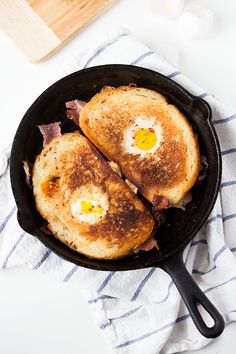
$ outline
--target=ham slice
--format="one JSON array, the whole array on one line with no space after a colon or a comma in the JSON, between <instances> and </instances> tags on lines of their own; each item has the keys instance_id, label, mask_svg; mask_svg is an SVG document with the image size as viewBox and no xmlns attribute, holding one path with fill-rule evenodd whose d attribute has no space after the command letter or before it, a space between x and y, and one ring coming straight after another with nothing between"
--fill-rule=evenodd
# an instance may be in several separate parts
<instances>
[{"instance_id":1,"label":"ham slice","mask_svg":"<svg viewBox=\"0 0 236 354\"><path fill-rule=\"evenodd\" d=\"M85 101L77 100L72 100L74 101L69 101L65 103L67 109L66 112L67 118L73 120L78 126L79 124L79 120L80 114L82 110L86 103Z\"/></svg>"},{"instance_id":2,"label":"ham slice","mask_svg":"<svg viewBox=\"0 0 236 354\"><path fill-rule=\"evenodd\" d=\"M61 136L61 130L60 126L61 122L54 122L56 123L52 123L45 125L39 125L38 127L40 131L43 136L43 146L44 146L49 143L56 137Z\"/></svg>"},{"instance_id":3,"label":"ham slice","mask_svg":"<svg viewBox=\"0 0 236 354\"><path fill-rule=\"evenodd\" d=\"M153 202L153 207L155 211L166 209L171 207L172 205L170 201L165 197L160 195L161 196L157 195L154 195Z\"/></svg>"},{"instance_id":4,"label":"ham slice","mask_svg":"<svg viewBox=\"0 0 236 354\"><path fill-rule=\"evenodd\" d=\"M135 247L134 253L138 253L140 251L148 251L154 248L155 248L159 251L160 249L156 240L152 237L151 238L147 240L142 244L136 248Z\"/></svg>"}]
</instances>

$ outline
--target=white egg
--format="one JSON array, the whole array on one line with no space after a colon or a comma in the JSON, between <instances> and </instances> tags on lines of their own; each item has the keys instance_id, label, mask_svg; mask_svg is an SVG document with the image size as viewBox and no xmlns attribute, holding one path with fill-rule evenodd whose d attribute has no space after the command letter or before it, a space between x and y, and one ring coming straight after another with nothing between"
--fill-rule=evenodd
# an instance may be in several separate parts
<instances>
[{"instance_id":1,"label":"white egg","mask_svg":"<svg viewBox=\"0 0 236 354\"><path fill-rule=\"evenodd\" d=\"M142 156L155 152L158 148L162 139L162 130L161 126L155 123L155 118L149 119L144 119L140 117L136 117L135 122L129 128L125 130L124 134L123 143L125 151L131 154L138 154Z\"/></svg>"},{"instance_id":2,"label":"white egg","mask_svg":"<svg viewBox=\"0 0 236 354\"><path fill-rule=\"evenodd\" d=\"M83 222L91 224L99 223L106 214L109 207L108 197L106 193L99 187L92 185L84 185L77 189L73 194L71 198L71 211L73 218L78 220L79 222Z\"/></svg>"},{"instance_id":3,"label":"white egg","mask_svg":"<svg viewBox=\"0 0 236 354\"><path fill-rule=\"evenodd\" d=\"M178 27L180 32L185 38L190 39L202 39L206 37L210 31L212 27L213 23L213 14L211 10L205 8L196 1L193 1L185 7L184 11L183 11L178 20Z\"/></svg>"},{"instance_id":4,"label":"white egg","mask_svg":"<svg viewBox=\"0 0 236 354\"><path fill-rule=\"evenodd\" d=\"M151 9L155 15L157 15L173 19L178 17L182 10L184 6L184 0L150 0L150 3Z\"/></svg>"}]
</instances>

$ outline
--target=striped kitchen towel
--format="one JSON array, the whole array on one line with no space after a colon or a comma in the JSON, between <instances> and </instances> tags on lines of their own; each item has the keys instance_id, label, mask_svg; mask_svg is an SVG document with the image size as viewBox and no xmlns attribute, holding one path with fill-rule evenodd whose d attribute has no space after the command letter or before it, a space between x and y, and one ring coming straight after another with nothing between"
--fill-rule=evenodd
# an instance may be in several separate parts
<instances>
[{"instance_id":1,"label":"striped kitchen towel","mask_svg":"<svg viewBox=\"0 0 236 354\"><path fill-rule=\"evenodd\" d=\"M170 277L160 269L152 268L134 271L118 272L101 272L81 268L63 260L50 251L35 238L22 231L17 222L16 215L16 208L11 191L9 179L9 156L10 148L3 152L0 167L0 193L1 197L0 212L0 266L4 269L21 264L26 264L33 269L42 271L64 282L75 282L79 289L86 290L88 302L91 306L96 323L109 340L112 348L111 352L123 354L133 353L138 354L176 353L189 349L197 349L207 344L210 340L203 337L196 329L183 302ZM127 32L123 30L114 34L101 44L92 50L87 51L85 55L79 55L75 61L74 70L96 65L112 63L122 63L142 66L159 72L175 80L196 96L202 97L210 104L213 114L213 120L221 145L221 151L223 162L223 177L220 192L214 208L207 222L184 252L187 267L198 284L223 315L227 323L236 320L236 241L235 233L236 227L236 111L195 85L178 70L144 45L137 41Z\"/></svg>"}]
</instances>

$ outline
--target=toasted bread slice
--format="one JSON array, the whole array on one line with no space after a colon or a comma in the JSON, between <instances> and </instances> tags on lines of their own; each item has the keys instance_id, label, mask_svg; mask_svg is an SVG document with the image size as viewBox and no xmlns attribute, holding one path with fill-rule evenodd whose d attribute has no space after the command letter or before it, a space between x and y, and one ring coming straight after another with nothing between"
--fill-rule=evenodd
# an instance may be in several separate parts
<instances>
[{"instance_id":1,"label":"toasted bread slice","mask_svg":"<svg viewBox=\"0 0 236 354\"><path fill-rule=\"evenodd\" d=\"M162 196L168 199L172 205L177 204L194 184L199 173L200 159L198 143L190 124L184 115L173 105L168 103L162 95L152 90L143 88L124 86L116 88L106 87L86 104L80 115L80 126L85 134L107 158L115 162L119 165L124 176L135 185L138 189L152 204L156 196Z\"/></svg>"},{"instance_id":2,"label":"toasted bread slice","mask_svg":"<svg viewBox=\"0 0 236 354\"><path fill-rule=\"evenodd\" d=\"M37 210L47 220L49 229L60 240L71 248L92 258L105 259L113 259L125 256L149 238L154 226L154 222L149 212L128 186L111 168L108 163L85 137L81 136L78 132L64 134L54 139L46 145L36 159L32 172L33 191L35 198Z\"/></svg>"}]
</instances>

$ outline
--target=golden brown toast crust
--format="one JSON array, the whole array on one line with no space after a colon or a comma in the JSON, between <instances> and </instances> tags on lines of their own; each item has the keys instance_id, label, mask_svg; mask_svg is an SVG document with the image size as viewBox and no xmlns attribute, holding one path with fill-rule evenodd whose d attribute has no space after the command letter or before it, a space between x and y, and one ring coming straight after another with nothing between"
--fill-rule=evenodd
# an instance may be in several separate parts
<instances>
[{"instance_id":1,"label":"golden brown toast crust","mask_svg":"<svg viewBox=\"0 0 236 354\"><path fill-rule=\"evenodd\" d=\"M49 222L49 227L54 235L70 247L92 258L118 258L125 255L149 238L154 226L153 218L143 204L120 177L116 174L92 144L77 132L65 134L60 137L53 139L51 143L45 146L41 153L36 159L33 170L33 190L38 211ZM72 216L70 202L81 186L92 186L100 188L108 196L109 207L106 214L98 223L92 224L79 221Z\"/></svg>"},{"instance_id":2,"label":"golden brown toast crust","mask_svg":"<svg viewBox=\"0 0 236 354\"><path fill-rule=\"evenodd\" d=\"M124 86L116 88L107 87L97 94L87 103L82 112L80 118L80 126L85 134L100 150L107 158L116 162L120 167L122 172L139 190L151 203L155 195L163 195L174 204L178 202L190 188L194 185L199 172L200 158L198 145L191 126L185 117L175 106L168 104L165 98L157 92L148 89ZM132 154L125 150L124 145L124 133L135 121L135 117L142 117L147 120L155 118L155 122L162 128L162 139L159 147L154 153L146 155Z\"/></svg>"}]
</instances>

